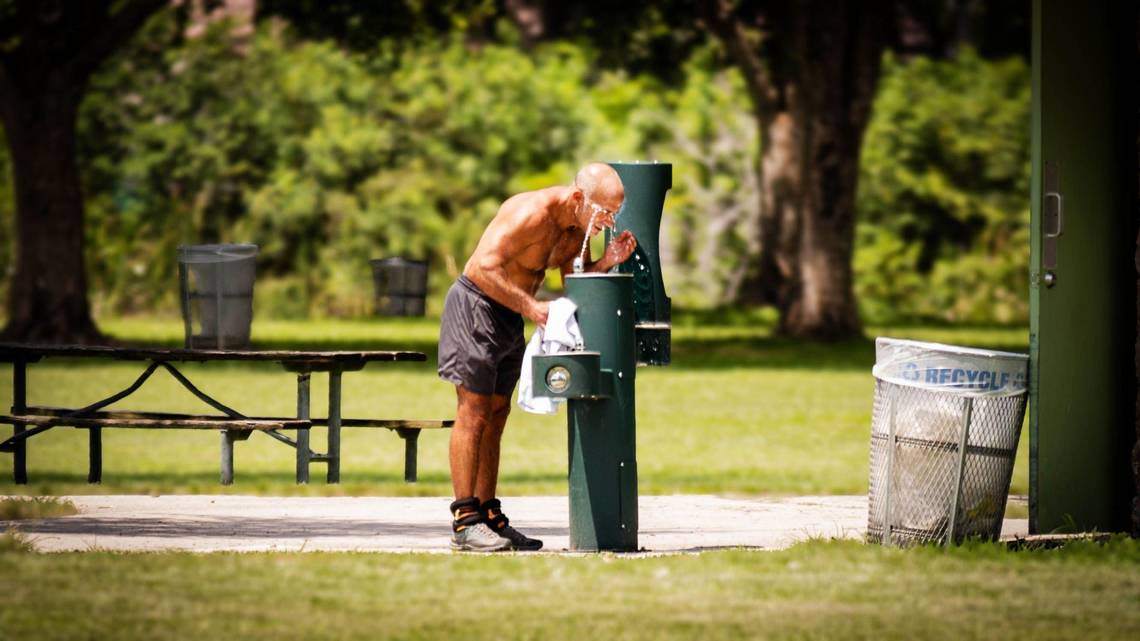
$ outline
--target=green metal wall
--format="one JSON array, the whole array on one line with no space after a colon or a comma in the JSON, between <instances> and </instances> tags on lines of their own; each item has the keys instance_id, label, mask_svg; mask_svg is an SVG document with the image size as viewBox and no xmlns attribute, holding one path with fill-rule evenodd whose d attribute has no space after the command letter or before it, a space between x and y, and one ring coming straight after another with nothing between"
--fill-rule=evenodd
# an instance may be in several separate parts
<instances>
[{"instance_id":1,"label":"green metal wall","mask_svg":"<svg viewBox=\"0 0 1140 641\"><path fill-rule=\"evenodd\" d=\"M1136 237L1136 118L1134 94L1135 9L1105 0L1066 2L1035 0L1033 8L1033 84L1031 232L1030 530L1036 533L1070 530L1126 530L1132 494L1129 454L1134 438L1135 375L1133 368L1136 308L1135 269L1132 263Z\"/></svg>"}]
</instances>

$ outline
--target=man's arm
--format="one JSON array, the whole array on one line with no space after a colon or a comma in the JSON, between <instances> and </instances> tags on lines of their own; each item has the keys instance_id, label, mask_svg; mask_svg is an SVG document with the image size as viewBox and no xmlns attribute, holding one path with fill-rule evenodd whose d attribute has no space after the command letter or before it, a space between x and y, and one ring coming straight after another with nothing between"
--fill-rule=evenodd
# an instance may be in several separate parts
<instances>
[{"instance_id":1,"label":"man's arm","mask_svg":"<svg viewBox=\"0 0 1140 641\"><path fill-rule=\"evenodd\" d=\"M548 314L548 304L537 301L532 294L511 280L506 266L534 243L534 238L541 233L541 221L534 216L514 215L514 220L495 225L487 230L477 249L477 255L469 266L467 276L491 298L539 325L544 327Z\"/></svg>"},{"instance_id":2,"label":"man's arm","mask_svg":"<svg viewBox=\"0 0 1140 641\"><path fill-rule=\"evenodd\" d=\"M610 242L602 256L596 261L591 261L591 251L588 244L583 258L584 272L592 272L596 273L605 272L627 260L637 246L637 242L631 231L625 230ZM559 267L563 278L573 273L573 258Z\"/></svg>"}]
</instances>

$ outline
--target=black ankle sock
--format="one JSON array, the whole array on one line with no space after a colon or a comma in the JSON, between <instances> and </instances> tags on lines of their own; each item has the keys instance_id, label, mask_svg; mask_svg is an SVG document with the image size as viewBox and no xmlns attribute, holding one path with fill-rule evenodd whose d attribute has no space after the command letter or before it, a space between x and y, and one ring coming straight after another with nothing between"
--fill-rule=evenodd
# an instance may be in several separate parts
<instances>
[{"instance_id":1,"label":"black ankle sock","mask_svg":"<svg viewBox=\"0 0 1140 641\"><path fill-rule=\"evenodd\" d=\"M496 498L492 498L482 503L480 510L483 515L485 520L493 529L497 531L509 524L509 520L503 513L501 507L501 502Z\"/></svg>"},{"instance_id":2,"label":"black ankle sock","mask_svg":"<svg viewBox=\"0 0 1140 641\"><path fill-rule=\"evenodd\" d=\"M477 524L484 520L484 515L480 508L480 504L477 497L466 497L468 498L458 499L450 504L450 510L453 517L452 529L457 532L469 526Z\"/></svg>"}]
</instances>

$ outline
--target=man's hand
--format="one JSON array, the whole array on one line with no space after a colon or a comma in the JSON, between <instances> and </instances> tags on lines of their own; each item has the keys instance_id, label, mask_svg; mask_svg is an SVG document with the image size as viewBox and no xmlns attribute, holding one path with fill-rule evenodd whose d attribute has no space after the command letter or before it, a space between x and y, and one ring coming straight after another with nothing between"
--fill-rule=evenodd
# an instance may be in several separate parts
<instances>
[{"instance_id":1,"label":"man's hand","mask_svg":"<svg viewBox=\"0 0 1140 641\"><path fill-rule=\"evenodd\" d=\"M544 328L549 316L549 302L544 302L534 301L530 307L526 317L540 327Z\"/></svg>"},{"instance_id":2,"label":"man's hand","mask_svg":"<svg viewBox=\"0 0 1140 641\"><path fill-rule=\"evenodd\" d=\"M637 246L637 241L631 231L625 230L610 242L606 249L602 259L600 263L604 264L604 269L608 270L614 266L622 263L630 257Z\"/></svg>"}]
</instances>

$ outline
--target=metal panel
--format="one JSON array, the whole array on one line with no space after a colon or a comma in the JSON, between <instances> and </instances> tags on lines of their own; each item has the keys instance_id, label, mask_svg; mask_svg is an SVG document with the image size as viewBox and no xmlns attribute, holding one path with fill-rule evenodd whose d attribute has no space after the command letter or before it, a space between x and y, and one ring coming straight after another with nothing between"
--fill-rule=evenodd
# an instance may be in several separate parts
<instances>
[{"instance_id":1,"label":"metal panel","mask_svg":"<svg viewBox=\"0 0 1140 641\"><path fill-rule=\"evenodd\" d=\"M1135 43L1136 11L1105 0L1075 3L1034 1L1033 18L1033 85L1030 295L1031 306L1030 437L1030 531L1037 533L1068 529L1122 530L1128 502L1127 455L1131 440L1134 375L1130 369L1135 311L1134 271L1129 262L1135 239L1135 113L1129 113L1132 78L1126 77L1124 61L1133 57L1124 47L1126 35Z\"/></svg>"}]
</instances>

